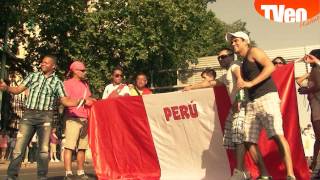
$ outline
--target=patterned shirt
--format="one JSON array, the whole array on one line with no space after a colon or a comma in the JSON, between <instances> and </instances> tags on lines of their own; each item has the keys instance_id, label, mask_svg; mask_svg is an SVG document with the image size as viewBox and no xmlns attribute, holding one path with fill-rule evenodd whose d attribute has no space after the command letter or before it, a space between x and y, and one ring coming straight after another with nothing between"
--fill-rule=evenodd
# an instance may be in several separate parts
<instances>
[{"instance_id":1,"label":"patterned shirt","mask_svg":"<svg viewBox=\"0 0 320 180\"><path fill-rule=\"evenodd\" d=\"M26 101L26 108L30 109L39 110L54 110L53 103L54 105L54 100L57 98L63 97L67 96L64 90L62 81L57 77L54 73L48 77L45 77L45 76L42 71L29 74L26 79L21 84L29 89L29 94Z\"/></svg>"},{"instance_id":2,"label":"patterned shirt","mask_svg":"<svg viewBox=\"0 0 320 180\"><path fill-rule=\"evenodd\" d=\"M118 89L119 85L115 85L111 83L112 84L110 84L106 86L104 91L103 94L102 99L107 99L109 96L113 91ZM129 88L126 84L119 92L116 93L120 96L125 96L127 93L129 96L130 92Z\"/></svg>"}]
</instances>

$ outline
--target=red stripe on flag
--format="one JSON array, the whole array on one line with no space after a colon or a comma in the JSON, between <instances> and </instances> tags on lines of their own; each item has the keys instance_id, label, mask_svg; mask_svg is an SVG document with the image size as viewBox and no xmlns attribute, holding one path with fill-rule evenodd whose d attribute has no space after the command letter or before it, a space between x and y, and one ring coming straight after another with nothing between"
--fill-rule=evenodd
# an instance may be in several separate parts
<instances>
[{"instance_id":1,"label":"red stripe on flag","mask_svg":"<svg viewBox=\"0 0 320 180\"><path fill-rule=\"evenodd\" d=\"M115 179L146 180L158 180L160 177L160 167L150 130L142 98L138 96L136 97L123 97L99 101L95 103L91 109L89 121L89 142L91 149L96 173L99 179Z\"/></svg>"},{"instance_id":2,"label":"red stripe on flag","mask_svg":"<svg viewBox=\"0 0 320 180\"><path fill-rule=\"evenodd\" d=\"M227 90L225 86L218 86L214 88L215 99L218 113L219 118L222 130L223 133L224 131L225 123L228 115L231 108L231 103ZM230 165L230 169L232 170L236 167L236 163L234 155L231 150L227 150L227 153Z\"/></svg>"},{"instance_id":3,"label":"red stripe on flag","mask_svg":"<svg viewBox=\"0 0 320 180\"><path fill-rule=\"evenodd\" d=\"M281 101L281 110L283 118L283 125L285 136L289 144L291 151L294 170L295 175L298 180L310 180L310 175L308 167L306 160L304 156L304 151L302 143L300 130L296 91L294 73L294 62L281 67L278 67L272 75L272 77L277 87ZM277 159L267 154L267 150L262 152L266 156L265 160L266 164L274 179L281 179L280 174L285 175L285 169L283 163L282 165L276 164L282 159ZM272 142L265 144L259 143L261 149L264 150L267 148L273 148L277 146Z\"/></svg>"}]
</instances>

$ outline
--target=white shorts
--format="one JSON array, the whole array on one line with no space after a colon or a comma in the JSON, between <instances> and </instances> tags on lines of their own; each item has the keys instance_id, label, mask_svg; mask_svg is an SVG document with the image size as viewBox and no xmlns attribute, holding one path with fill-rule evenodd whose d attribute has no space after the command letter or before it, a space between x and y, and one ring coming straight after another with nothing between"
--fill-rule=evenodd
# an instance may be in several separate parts
<instances>
[{"instance_id":1,"label":"white shorts","mask_svg":"<svg viewBox=\"0 0 320 180\"><path fill-rule=\"evenodd\" d=\"M280 109L280 101L279 96L277 92L271 92L252 101L248 102L246 107L245 124L245 141L248 142L257 143L260 135L261 130L263 127L266 131L269 138L271 138L276 135L283 135L282 119L282 115Z\"/></svg>"}]
</instances>

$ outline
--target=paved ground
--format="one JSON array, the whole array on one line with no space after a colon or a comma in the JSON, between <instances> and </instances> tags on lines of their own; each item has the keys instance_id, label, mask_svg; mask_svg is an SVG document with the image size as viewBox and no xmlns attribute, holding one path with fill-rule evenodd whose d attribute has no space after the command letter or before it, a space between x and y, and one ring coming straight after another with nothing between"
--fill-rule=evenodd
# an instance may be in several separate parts
<instances>
[{"instance_id":1,"label":"paved ground","mask_svg":"<svg viewBox=\"0 0 320 180\"><path fill-rule=\"evenodd\" d=\"M54 163L49 163L49 167L48 180L62 180L64 176L65 173L62 162L52 162ZM36 180L37 178L36 167L36 163L32 163L34 164L23 164L21 168L21 170L19 174L19 179L22 180ZM7 161L5 162L1 162L0 165L0 180L2 180L6 179L6 172L9 162ZM94 169L92 165L92 163L87 163L86 166L86 172L87 174L90 178L90 180L95 180L97 179L95 175ZM76 164L74 161L73 165L74 175L76 172Z\"/></svg>"},{"instance_id":2,"label":"paved ground","mask_svg":"<svg viewBox=\"0 0 320 180\"><path fill-rule=\"evenodd\" d=\"M61 162L56 162L52 163L49 163L49 167L48 180L62 180L64 176L65 173L63 167L63 163ZM36 168L36 163L32 163L34 164L23 164L21 168L20 174L19 176L20 180L35 180L37 179ZM86 163L86 172L87 174L90 178L90 180L97 180L92 163ZM5 180L6 176L6 172L9 162L7 161L5 162L0 162L0 180ZM320 168L320 158L319 156L316 171L317 172ZM74 163L73 161L73 171L75 174L76 165L75 161ZM313 178L311 179L315 180L317 179ZM313 175L315 174L314 172Z\"/></svg>"}]
</instances>

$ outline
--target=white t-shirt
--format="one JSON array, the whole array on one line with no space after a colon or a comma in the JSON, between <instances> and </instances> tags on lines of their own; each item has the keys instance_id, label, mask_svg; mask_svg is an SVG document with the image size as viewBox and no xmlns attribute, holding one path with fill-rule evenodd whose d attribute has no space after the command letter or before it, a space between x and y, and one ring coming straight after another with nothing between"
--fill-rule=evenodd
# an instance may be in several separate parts
<instances>
[{"instance_id":1,"label":"white t-shirt","mask_svg":"<svg viewBox=\"0 0 320 180\"><path fill-rule=\"evenodd\" d=\"M102 99L107 99L111 93L119 87L119 85L110 84L106 86L103 93ZM126 85L125 85L118 94L121 96L123 96L127 94L130 94L129 87Z\"/></svg>"},{"instance_id":2,"label":"white t-shirt","mask_svg":"<svg viewBox=\"0 0 320 180\"><path fill-rule=\"evenodd\" d=\"M234 72L236 68L241 68L242 62L238 60L237 60L233 62L232 62L230 66L227 70L226 74L223 75L219 78L217 80L222 83L226 85L229 96L232 104L233 104L236 98L236 96L239 90L237 87L237 78L235 74L232 72Z\"/></svg>"}]
</instances>

